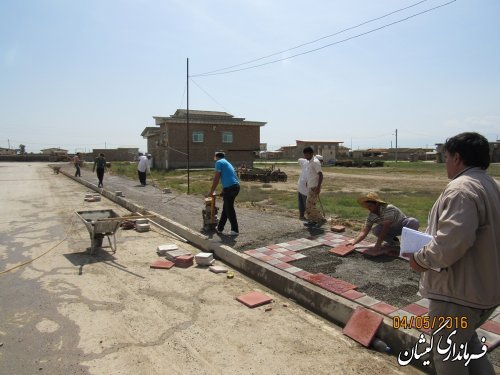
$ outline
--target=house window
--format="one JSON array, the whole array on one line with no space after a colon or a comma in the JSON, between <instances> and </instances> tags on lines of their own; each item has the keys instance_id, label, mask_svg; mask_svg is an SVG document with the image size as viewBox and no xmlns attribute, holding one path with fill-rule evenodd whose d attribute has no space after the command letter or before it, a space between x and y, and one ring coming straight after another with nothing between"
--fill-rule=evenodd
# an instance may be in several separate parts
<instances>
[{"instance_id":1,"label":"house window","mask_svg":"<svg viewBox=\"0 0 500 375\"><path fill-rule=\"evenodd\" d=\"M201 131L194 131L192 135L192 141L195 143L203 143L204 141L204 133Z\"/></svg>"},{"instance_id":2,"label":"house window","mask_svg":"<svg viewBox=\"0 0 500 375\"><path fill-rule=\"evenodd\" d=\"M222 143L232 143L233 141L233 133L231 132L222 132Z\"/></svg>"}]
</instances>

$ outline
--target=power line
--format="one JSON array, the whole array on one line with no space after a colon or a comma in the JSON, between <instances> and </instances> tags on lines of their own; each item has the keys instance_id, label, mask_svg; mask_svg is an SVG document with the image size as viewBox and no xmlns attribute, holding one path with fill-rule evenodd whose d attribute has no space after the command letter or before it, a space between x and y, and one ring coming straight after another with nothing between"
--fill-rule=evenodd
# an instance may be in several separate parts
<instances>
[{"instance_id":1,"label":"power line","mask_svg":"<svg viewBox=\"0 0 500 375\"><path fill-rule=\"evenodd\" d=\"M201 90L210 98L218 105L222 108L227 112L229 113L229 111L221 104L212 96L205 90L195 81L193 79L189 79Z\"/></svg>"},{"instance_id":2,"label":"power line","mask_svg":"<svg viewBox=\"0 0 500 375\"><path fill-rule=\"evenodd\" d=\"M255 65L244 68L230 70L223 72L219 71L225 69L220 69L216 71L212 71L215 73L203 73L190 76L193 77L203 77L207 76L227 74L256 68L287 60L321 50L331 46L346 42L350 40L358 38L375 32L402 22L406 21L410 19L435 10L442 7L446 6L458 0L452 0L448 2L425 10L411 15L402 19L389 23L384 25L356 35L343 39L339 41L333 42L320 47L313 49L284 58L273 60L268 62ZM243 65L241 64L236 66ZM270 56L274 56L274 54ZM257 59L256 61L261 59Z\"/></svg>"},{"instance_id":3,"label":"power line","mask_svg":"<svg viewBox=\"0 0 500 375\"><path fill-rule=\"evenodd\" d=\"M399 9L378 17L363 22L357 25L350 27L344 29L334 33L319 38L278 52L265 56L234 65L228 67L215 70L204 73L201 75L214 73L238 67L244 65L248 64L268 58L277 55L297 49L307 45L313 44L317 42L340 34L353 29L358 28L369 23L379 20L399 12L403 11L421 4L429 0L423 0L416 3L406 7Z\"/></svg>"}]
</instances>

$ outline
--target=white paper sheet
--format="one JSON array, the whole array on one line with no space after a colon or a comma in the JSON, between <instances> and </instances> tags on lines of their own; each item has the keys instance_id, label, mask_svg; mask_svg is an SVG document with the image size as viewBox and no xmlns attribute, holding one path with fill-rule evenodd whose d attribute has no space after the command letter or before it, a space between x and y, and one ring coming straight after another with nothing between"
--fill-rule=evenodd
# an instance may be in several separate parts
<instances>
[{"instance_id":1,"label":"white paper sheet","mask_svg":"<svg viewBox=\"0 0 500 375\"><path fill-rule=\"evenodd\" d=\"M425 233L414 230L409 228L403 227L402 231L401 240L400 252L401 256L408 259L409 257L405 254L411 254L415 253L431 242L433 238L432 236ZM441 268L430 268L436 272L440 272Z\"/></svg>"},{"instance_id":2,"label":"white paper sheet","mask_svg":"<svg viewBox=\"0 0 500 375\"><path fill-rule=\"evenodd\" d=\"M425 233L414 230L409 228L403 227L402 231L400 252L403 254L415 253L421 249L431 241L433 237Z\"/></svg>"}]
</instances>

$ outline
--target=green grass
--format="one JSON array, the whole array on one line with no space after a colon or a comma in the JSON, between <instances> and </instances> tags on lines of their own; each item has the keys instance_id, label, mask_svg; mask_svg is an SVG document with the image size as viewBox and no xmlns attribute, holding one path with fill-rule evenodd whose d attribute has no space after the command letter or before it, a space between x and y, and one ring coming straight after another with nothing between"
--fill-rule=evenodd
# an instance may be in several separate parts
<instances>
[{"instance_id":1,"label":"green grass","mask_svg":"<svg viewBox=\"0 0 500 375\"><path fill-rule=\"evenodd\" d=\"M427 216L433 204L441 192L441 188L431 186L427 189L418 191L403 189L399 186L379 188L385 200L398 207L407 215L417 218L423 227L427 225ZM329 172L355 175L378 175L382 177L386 174L390 176L405 175L418 175L430 177L446 177L445 165L441 164L421 162L386 162L385 167L375 168L361 168L325 167L325 171ZM363 222L367 215L367 210L359 206L355 200L363 193L361 191L343 192L338 185L323 187L320 199L327 216L331 216L346 220ZM241 203L255 203L270 199L279 207L295 211L297 210L297 193L293 191L286 191L270 188L263 188L262 184L256 183L242 182L240 192L237 201ZM187 171L162 171L154 170L148 177L148 181L161 189L167 187L182 193L187 193ZM209 191L213 177L213 170L190 171L190 182L189 186L190 194L197 195L204 195ZM136 164L114 162L112 168L113 173L137 180ZM489 174L496 178L500 178L500 164L490 165ZM293 163L283 163L289 168L294 168L298 171L298 165ZM264 167L269 169L269 163Z\"/></svg>"}]
</instances>

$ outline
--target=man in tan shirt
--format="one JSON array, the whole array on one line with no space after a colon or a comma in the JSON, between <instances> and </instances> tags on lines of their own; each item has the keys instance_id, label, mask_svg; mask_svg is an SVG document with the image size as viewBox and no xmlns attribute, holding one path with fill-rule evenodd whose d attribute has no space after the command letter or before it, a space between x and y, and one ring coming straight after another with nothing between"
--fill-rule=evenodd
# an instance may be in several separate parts
<instances>
[{"instance_id":1,"label":"man in tan shirt","mask_svg":"<svg viewBox=\"0 0 500 375\"><path fill-rule=\"evenodd\" d=\"M480 341L475 330L486 321L500 304L500 192L498 183L486 173L490 160L488 140L478 133L462 133L447 140L444 146L447 175L451 180L434 205L429 215L427 231L433 238L427 246L410 257L410 267L421 273L420 286L420 293L430 300L429 313L430 321L443 322L451 318L449 324L434 337L433 356L433 363L438 374L494 374L494 370L486 355L470 360L464 357L456 360L456 353L451 353L451 341L457 351L473 354L482 354L484 341ZM445 351L444 355L438 352L438 346ZM434 326L433 333L440 327ZM442 344L438 345L441 336Z\"/></svg>"}]
</instances>

